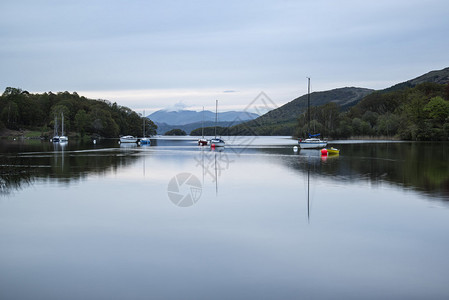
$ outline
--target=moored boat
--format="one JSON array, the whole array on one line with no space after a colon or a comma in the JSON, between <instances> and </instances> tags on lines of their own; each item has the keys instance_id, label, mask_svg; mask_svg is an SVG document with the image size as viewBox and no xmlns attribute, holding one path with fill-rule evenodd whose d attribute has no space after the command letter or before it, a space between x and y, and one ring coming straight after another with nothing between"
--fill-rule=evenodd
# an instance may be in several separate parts
<instances>
[{"instance_id":1,"label":"moored boat","mask_svg":"<svg viewBox=\"0 0 449 300\"><path fill-rule=\"evenodd\" d=\"M225 145L225 144L224 140L223 140L219 138L214 138L210 140L210 145L215 147L224 147Z\"/></svg>"},{"instance_id":2,"label":"moored boat","mask_svg":"<svg viewBox=\"0 0 449 300\"><path fill-rule=\"evenodd\" d=\"M151 145L151 143L150 138L144 137L145 138L141 138L139 141L140 145Z\"/></svg>"},{"instance_id":3,"label":"moored boat","mask_svg":"<svg viewBox=\"0 0 449 300\"><path fill-rule=\"evenodd\" d=\"M136 137L129 135L124 136L120 137L120 139L119 143L137 143L137 139L138 140Z\"/></svg>"},{"instance_id":4,"label":"moored boat","mask_svg":"<svg viewBox=\"0 0 449 300\"><path fill-rule=\"evenodd\" d=\"M298 143L299 143L300 148L305 149L319 149L327 146L327 141L322 140L318 138L312 137L311 138L305 139L304 140L300 139Z\"/></svg>"},{"instance_id":5,"label":"moored boat","mask_svg":"<svg viewBox=\"0 0 449 300\"><path fill-rule=\"evenodd\" d=\"M309 138L303 139L299 139L298 143L301 149L318 149L323 148L327 146L327 141L319 139L320 133L312 135L309 133ZM310 108L310 78L308 78L308 106L307 104L308 110L308 125L307 123L308 130L310 133L310 115L311 117Z\"/></svg>"},{"instance_id":6,"label":"moored boat","mask_svg":"<svg viewBox=\"0 0 449 300\"><path fill-rule=\"evenodd\" d=\"M137 140L137 143L140 145L151 145L151 142L149 137L145 137L146 129L146 124L145 119L146 121L145 112L144 110L143 115L143 136L142 138Z\"/></svg>"},{"instance_id":7,"label":"moored boat","mask_svg":"<svg viewBox=\"0 0 449 300\"><path fill-rule=\"evenodd\" d=\"M54 131L54 135L50 140L51 142L58 143L63 143L68 142L68 137L64 135L64 119L63 112L61 112L61 120L62 118L61 127L62 125L61 135L58 134L58 122L57 117L55 114Z\"/></svg>"},{"instance_id":8,"label":"moored boat","mask_svg":"<svg viewBox=\"0 0 449 300\"><path fill-rule=\"evenodd\" d=\"M225 141L222 139L217 137L217 130L218 112L218 100L216 100L216 109L215 126L215 137L210 140L210 146L213 147L224 147L225 145Z\"/></svg>"},{"instance_id":9,"label":"moored boat","mask_svg":"<svg viewBox=\"0 0 449 300\"><path fill-rule=\"evenodd\" d=\"M62 123L61 132L61 136L59 136L59 142L68 142L68 137L64 135L64 116L62 111L61 114Z\"/></svg>"},{"instance_id":10,"label":"moored boat","mask_svg":"<svg viewBox=\"0 0 449 300\"><path fill-rule=\"evenodd\" d=\"M198 139L198 145L201 146L206 146L208 144L208 140L204 138L204 108L203 106L202 121L202 138Z\"/></svg>"}]
</instances>

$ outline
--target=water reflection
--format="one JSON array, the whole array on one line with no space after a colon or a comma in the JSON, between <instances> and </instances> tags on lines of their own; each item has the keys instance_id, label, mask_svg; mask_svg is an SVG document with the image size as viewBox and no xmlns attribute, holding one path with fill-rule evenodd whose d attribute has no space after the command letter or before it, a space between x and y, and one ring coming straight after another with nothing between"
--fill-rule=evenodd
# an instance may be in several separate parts
<instances>
[{"instance_id":1,"label":"water reflection","mask_svg":"<svg viewBox=\"0 0 449 300\"><path fill-rule=\"evenodd\" d=\"M341 151L340 156L332 156L322 157L319 151L303 149L295 153L290 149L268 148L258 149L262 152L273 155L281 163L304 174L308 173L306 161L312 165L312 173L342 182L367 181L372 184L391 183L405 189L414 189L429 196L449 198L449 143L408 143L404 142L390 143L343 143L338 145ZM286 158L289 154L294 154L298 159Z\"/></svg>"},{"instance_id":2,"label":"water reflection","mask_svg":"<svg viewBox=\"0 0 449 300\"><path fill-rule=\"evenodd\" d=\"M22 145L9 145L1 144L6 151L13 152L12 149L24 151L25 152L8 153L2 153L0 156L0 164L1 168L0 175L1 194L6 195L25 186L32 184L36 180L50 180L65 184L85 178L89 174L105 174L112 171L115 172L120 168L134 163L139 158L131 155L124 155L120 148L102 148L98 149L94 148L81 150L70 150L69 145L60 143L50 143L46 142L40 144L42 151L37 152L28 150L37 150L33 142L25 147ZM131 151L126 154L132 154Z\"/></svg>"},{"instance_id":3,"label":"water reflection","mask_svg":"<svg viewBox=\"0 0 449 300\"><path fill-rule=\"evenodd\" d=\"M217 183L218 192L218 177L235 163L253 156L263 156L302 174L326 177L339 182L367 181L372 184L391 183L404 189L414 189L431 196L449 199L449 143L353 143L345 142L337 145L341 152L339 156L322 157L317 150L301 150L294 152L291 145L280 145L230 146L213 150L208 147L198 147L189 139L176 139L171 144L169 139L153 140L153 147L139 147L135 144L119 144L114 141L104 141L96 144L88 143L84 144L72 142L67 144L36 141L16 142L0 142L0 162L2 169L0 175L3 195L12 190L20 188L22 184L29 185L38 177L68 183L72 180L78 180L91 173L100 174L110 172L116 172L121 168L132 164L148 155L157 154L163 151L176 151L177 159L192 155L198 167L202 168L203 183L205 178ZM146 155L135 155L144 151ZM261 158L260 164L265 158Z\"/></svg>"}]
</instances>

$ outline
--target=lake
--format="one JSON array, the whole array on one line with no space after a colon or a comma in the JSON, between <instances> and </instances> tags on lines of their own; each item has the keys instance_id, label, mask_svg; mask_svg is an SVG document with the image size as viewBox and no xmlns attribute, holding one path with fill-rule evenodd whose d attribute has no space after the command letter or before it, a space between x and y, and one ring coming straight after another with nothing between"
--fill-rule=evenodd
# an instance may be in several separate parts
<instances>
[{"instance_id":1,"label":"lake","mask_svg":"<svg viewBox=\"0 0 449 300\"><path fill-rule=\"evenodd\" d=\"M294 150L297 141L284 137L227 137L225 149L196 146L196 138L187 137L173 138L161 137L153 140L151 146L119 145L115 139L83 144L71 140L66 146L42 141L0 141L0 299L449 299L449 144L375 141L334 141L329 145L341 149L340 155L323 157L318 150Z\"/></svg>"}]
</instances>

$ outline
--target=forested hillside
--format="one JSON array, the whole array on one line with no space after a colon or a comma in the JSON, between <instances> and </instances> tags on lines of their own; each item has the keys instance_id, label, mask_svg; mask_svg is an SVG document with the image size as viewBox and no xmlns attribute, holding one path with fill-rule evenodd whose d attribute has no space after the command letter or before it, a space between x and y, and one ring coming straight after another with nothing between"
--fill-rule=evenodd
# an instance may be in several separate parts
<instances>
[{"instance_id":1,"label":"forested hillside","mask_svg":"<svg viewBox=\"0 0 449 300\"><path fill-rule=\"evenodd\" d=\"M295 135L299 137L306 137L308 132L319 133L326 137L335 138L346 138L356 136L387 137L405 140L424 140L447 141L449 136L449 84L423 83L411 88L407 88L390 92L376 92L369 95L348 111L343 111L334 103L329 103L319 107L311 108L311 123L309 128L307 121L308 117L307 112L300 115L296 126Z\"/></svg>"},{"instance_id":2,"label":"forested hillside","mask_svg":"<svg viewBox=\"0 0 449 300\"><path fill-rule=\"evenodd\" d=\"M307 110L307 95L301 96L274 110L254 120L226 129L228 135L292 135L300 137L307 137L309 133L320 133L326 138L374 137L384 137L407 140L448 140L449 72L449 67L441 70L432 71L418 77L383 90L377 91L361 88L344 88L321 92L310 93L311 113L311 123L307 124L308 117Z\"/></svg>"},{"instance_id":3,"label":"forested hillside","mask_svg":"<svg viewBox=\"0 0 449 300\"><path fill-rule=\"evenodd\" d=\"M0 130L4 129L19 130L31 130L40 131L44 137L52 135L55 123L55 117L60 125L61 111L64 115L64 130L66 134L80 136L89 135L93 135L105 137L117 137L120 135L128 135L142 136L143 132L143 119L137 113L126 107L117 105L106 100L93 100L80 96L76 93L62 92L55 94L50 92L41 94L32 94L17 88L7 87L0 98ZM146 135L156 134L156 127L152 121L146 121Z\"/></svg>"},{"instance_id":4,"label":"forested hillside","mask_svg":"<svg viewBox=\"0 0 449 300\"><path fill-rule=\"evenodd\" d=\"M232 126L228 131L233 135L294 135L298 117L307 109L307 95L304 95L289 102L284 105L269 112L253 120L240 125ZM362 88L350 87L347 87L330 90L331 91L314 92L310 94L311 102L311 107L320 106L329 103L333 103L343 109L354 105L366 96L375 91L374 90Z\"/></svg>"}]
</instances>

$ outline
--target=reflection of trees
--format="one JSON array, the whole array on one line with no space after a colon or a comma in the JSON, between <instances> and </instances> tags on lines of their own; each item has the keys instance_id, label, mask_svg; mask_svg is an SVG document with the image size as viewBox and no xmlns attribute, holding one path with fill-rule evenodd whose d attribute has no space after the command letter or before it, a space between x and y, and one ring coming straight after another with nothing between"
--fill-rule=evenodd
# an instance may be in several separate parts
<instances>
[{"instance_id":1,"label":"reflection of trees","mask_svg":"<svg viewBox=\"0 0 449 300\"><path fill-rule=\"evenodd\" d=\"M341 155L337 157L320 158L318 150L308 150L315 152L308 153L304 150L300 150L299 154L288 159L281 158L280 161L292 168L306 174L309 166L311 174L316 174L322 176L328 176L340 181L356 181L365 180L375 184L383 182L388 182L406 188L411 188L428 194L432 196L442 196L449 199L449 143L429 143L405 142L403 143L358 143L337 145L341 150ZM260 151L276 154L292 154L291 148L279 149L260 149Z\"/></svg>"},{"instance_id":2,"label":"reflection of trees","mask_svg":"<svg viewBox=\"0 0 449 300\"><path fill-rule=\"evenodd\" d=\"M345 145L344 151L353 159L345 159L344 163L350 165L350 169L356 171L357 173L367 177L372 181L386 181L400 185L404 187L410 187L436 196L440 195L449 196L449 145L444 143L389 143L385 144L357 144Z\"/></svg>"},{"instance_id":3,"label":"reflection of trees","mask_svg":"<svg viewBox=\"0 0 449 300\"><path fill-rule=\"evenodd\" d=\"M30 168L22 165L19 161L13 158L6 157L0 157L0 166L1 164L0 173L0 195L5 195L9 194L13 190L17 190L23 185L32 183L32 173Z\"/></svg>"},{"instance_id":4,"label":"reflection of trees","mask_svg":"<svg viewBox=\"0 0 449 300\"><path fill-rule=\"evenodd\" d=\"M6 195L15 190L19 190L24 185L32 184L37 179L45 179L50 178L57 181L69 183L70 181L79 180L90 174L105 174L131 164L138 158L138 156L126 155L116 149L106 149L103 151L84 151L80 152L66 151L42 152L36 154L8 155L0 156L0 195Z\"/></svg>"}]
</instances>

